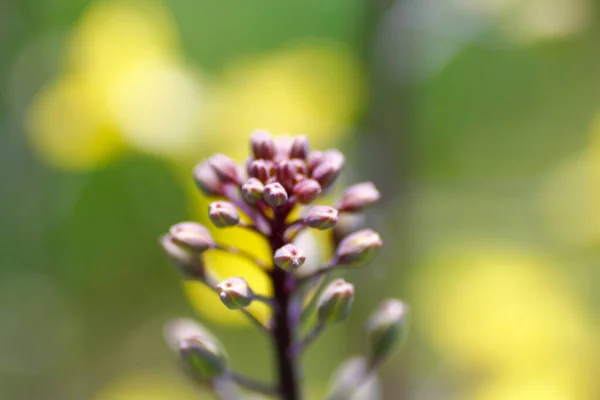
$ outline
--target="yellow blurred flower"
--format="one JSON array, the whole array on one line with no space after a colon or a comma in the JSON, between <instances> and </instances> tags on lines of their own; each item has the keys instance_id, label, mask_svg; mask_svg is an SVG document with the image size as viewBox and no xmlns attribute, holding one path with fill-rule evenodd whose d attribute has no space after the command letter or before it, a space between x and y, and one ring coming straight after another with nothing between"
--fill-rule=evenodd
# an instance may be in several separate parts
<instances>
[{"instance_id":1,"label":"yellow blurred flower","mask_svg":"<svg viewBox=\"0 0 600 400\"><path fill-rule=\"evenodd\" d=\"M70 37L64 74L46 88L33 100L28 117L28 125L32 143L43 159L56 166L67 169L82 170L92 169L105 163L124 148L129 147L168 158L175 158L200 146L201 135L196 135L201 127L203 103L205 95L201 77L182 61L179 54L176 26L160 3L147 1L106 1L92 3Z\"/></svg>"},{"instance_id":2,"label":"yellow blurred flower","mask_svg":"<svg viewBox=\"0 0 600 400\"><path fill-rule=\"evenodd\" d=\"M188 400L213 399L212 395L191 388L180 381L166 378L169 374L160 374L154 373L150 374L139 373L131 375L127 375L111 383L97 394L94 398L94 400Z\"/></svg>"},{"instance_id":3,"label":"yellow blurred flower","mask_svg":"<svg viewBox=\"0 0 600 400\"><path fill-rule=\"evenodd\" d=\"M257 128L264 128L275 133L306 134L315 148L330 146L349 130L359 110L363 95L363 77L357 61L349 51L333 44L316 42L297 45L269 55L242 61L225 70L220 79L208 112L207 130L211 132L214 146L220 146L224 137L230 145L241 142L242 146L228 147L228 153L235 157L242 157L247 149L246 141L249 133Z\"/></svg>"},{"instance_id":4,"label":"yellow blurred flower","mask_svg":"<svg viewBox=\"0 0 600 400\"><path fill-rule=\"evenodd\" d=\"M418 323L447 361L459 367L498 373L516 372L524 374L549 366L574 365L571 361L579 360L578 365L589 366L589 356L593 347L591 323L576 296L565 283L565 278L544 259L528 252L473 244L438 255L434 261L418 270L415 280L417 299L413 304Z\"/></svg>"}]
</instances>

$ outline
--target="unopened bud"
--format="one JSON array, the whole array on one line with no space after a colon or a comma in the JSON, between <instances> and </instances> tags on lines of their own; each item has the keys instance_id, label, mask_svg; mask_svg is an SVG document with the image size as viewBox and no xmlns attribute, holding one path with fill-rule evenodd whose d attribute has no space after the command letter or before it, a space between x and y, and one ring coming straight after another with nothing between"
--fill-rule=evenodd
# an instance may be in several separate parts
<instances>
[{"instance_id":1,"label":"unopened bud","mask_svg":"<svg viewBox=\"0 0 600 400\"><path fill-rule=\"evenodd\" d=\"M160 237L160 243L163 249L169 258L177 267L180 273L184 279L192 279L203 280L205 276L204 264L201 255L198 251L193 249L188 246L175 241L171 234L167 234Z\"/></svg>"},{"instance_id":2,"label":"unopened bud","mask_svg":"<svg viewBox=\"0 0 600 400\"><path fill-rule=\"evenodd\" d=\"M334 323L344 320L348 315L354 299L354 286L342 279L336 279L329 284L324 290L319 299L317 307L318 313L318 318L320 323Z\"/></svg>"},{"instance_id":3,"label":"unopened bud","mask_svg":"<svg viewBox=\"0 0 600 400\"><path fill-rule=\"evenodd\" d=\"M290 160L284 160L279 163L277 170L277 181L282 184L285 188L292 189L294 184L295 178L299 171L296 165Z\"/></svg>"},{"instance_id":4,"label":"unopened bud","mask_svg":"<svg viewBox=\"0 0 600 400\"><path fill-rule=\"evenodd\" d=\"M312 179L306 179L301 181L294 186L293 191L294 196L299 203L304 204L308 204L315 200L319 196L322 191L320 184L316 180Z\"/></svg>"},{"instance_id":5,"label":"unopened bud","mask_svg":"<svg viewBox=\"0 0 600 400\"><path fill-rule=\"evenodd\" d=\"M309 226L316 229L323 230L331 229L336 225L338 217L338 211L334 208L326 206L321 206L319 205L311 207L304 218L305 223Z\"/></svg>"},{"instance_id":6,"label":"unopened bud","mask_svg":"<svg viewBox=\"0 0 600 400\"><path fill-rule=\"evenodd\" d=\"M290 151L292 146L293 140L292 136L286 135L280 135L275 138L276 154L276 159L281 160L285 159L290 158Z\"/></svg>"},{"instance_id":7,"label":"unopened bud","mask_svg":"<svg viewBox=\"0 0 600 400\"><path fill-rule=\"evenodd\" d=\"M309 145L308 138L303 135L294 137L291 147L290 152L290 158L306 159L309 152Z\"/></svg>"},{"instance_id":8,"label":"unopened bud","mask_svg":"<svg viewBox=\"0 0 600 400\"><path fill-rule=\"evenodd\" d=\"M210 196L218 196L222 194L223 190L223 183L222 181L211 166L209 162L207 161L201 163L196 166L193 173L195 182L197 186L205 195Z\"/></svg>"},{"instance_id":9,"label":"unopened bud","mask_svg":"<svg viewBox=\"0 0 600 400\"><path fill-rule=\"evenodd\" d=\"M275 171L274 165L271 161L265 160L255 160L250 163L248 170L251 176L256 178L263 183L266 183L270 177L274 175Z\"/></svg>"},{"instance_id":10,"label":"unopened bud","mask_svg":"<svg viewBox=\"0 0 600 400\"><path fill-rule=\"evenodd\" d=\"M212 156L208 161L210 165L218 176L224 181L229 182L237 183L239 179L239 173L237 164L233 160L227 156L219 153Z\"/></svg>"},{"instance_id":11,"label":"unopened bud","mask_svg":"<svg viewBox=\"0 0 600 400\"><path fill-rule=\"evenodd\" d=\"M254 155L256 159L265 159L270 160L274 158L275 152L275 142L272 136L269 132L262 130L257 130L252 133L250 138L251 148Z\"/></svg>"},{"instance_id":12,"label":"unopened bud","mask_svg":"<svg viewBox=\"0 0 600 400\"><path fill-rule=\"evenodd\" d=\"M316 150L312 150L308 155L307 159L307 163L308 171L312 173L317 166L321 163L324 157L324 153L320 151Z\"/></svg>"},{"instance_id":13,"label":"unopened bud","mask_svg":"<svg viewBox=\"0 0 600 400\"><path fill-rule=\"evenodd\" d=\"M262 182L256 178L249 178L248 181L243 184L241 189L243 197L248 203L253 204L259 201L262 197L264 186Z\"/></svg>"},{"instance_id":14,"label":"unopened bud","mask_svg":"<svg viewBox=\"0 0 600 400\"><path fill-rule=\"evenodd\" d=\"M312 178L318 181L324 189L327 188L333 184L339 175L344 164L344 157L342 153L336 150L330 150L322 154L324 155L319 165L315 167L314 171L312 173Z\"/></svg>"},{"instance_id":15,"label":"unopened bud","mask_svg":"<svg viewBox=\"0 0 600 400\"><path fill-rule=\"evenodd\" d=\"M380 193L372 182L365 182L349 186L343 194L339 204L340 211L354 212L359 211L373 204L379 200L381 196Z\"/></svg>"},{"instance_id":16,"label":"unopened bud","mask_svg":"<svg viewBox=\"0 0 600 400\"><path fill-rule=\"evenodd\" d=\"M338 264L348 265L349 264L360 264L364 263L373 257L382 245L381 239L378 233L370 229L363 229L348 236L341 241L336 252L336 259Z\"/></svg>"},{"instance_id":17,"label":"unopened bud","mask_svg":"<svg viewBox=\"0 0 600 400\"><path fill-rule=\"evenodd\" d=\"M229 227L237 225L239 222L239 214L236 208L232 203L224 201L217 201L209 204L209 217L211 221L216 227L221 228Z\"/></svg>"},{"instance_id":18,"label":"unopened bud","mask_svg":"<svg viewBox=\"0 0 600 400\"><path fill-rule=\"evenodd\" d=\"M225 306L231 310L235 310L243 308L247 306L252 302L254 295L247 283L243 278L236 277L230 278L218 284L216 287L220 299Z\"/></svg>"},{"instance_id":19,"label":"unopened bud","mask_svg":"<svg viewBox=\"0 0 600 400\"><path fill-rule=\"evenodd\" d=\"M169 232L173 241L180 245L188 247L189 249L200 253L214 247L215 243L208 229L202 225L195 222L181 222L171 227Z\"/></svg>"},{"instance_id":20,"label":"unopened bud","mask_svg":"<svg viewBox=\"0 0 600 400\"><path fill-rule=\"evenodd\" d=\"M383 301L367 322L366 329L368 335L371 348L371 356L372 360L377 361L382 359L389 355L397 344L401 342L406 333L406 317L408 310L407 306L403 302L393 299Z\"/></svg>"},{"instance_id":21,"label":"unopened bud","mask_svg":"<svg viewBox=\"0 0 600 400\"><path fill-rule=\"evenodd\" d=\"M272 207L282 206L287 201L288 197L287 192L281 184L277 182L272 182L274 183L267 184L264 188L263 194L263 198L267 204L268 204Z\"/></svg>"},{"instance_id":22,"label":"unopened bud","mask_svg":"<svg viewBox=\"0 0 600 400\"><path fill-rule=\"evenodd\" d=\"M381 388L376 374L372 373L367 359L361 356L357 356L344 361L336 370L332 376L329 394L326 400L345 400L349 399L356 400L374 400L381 399Z\"/></svg>"},{"instance_id":23,"label":"unopened bud","mask_svg":"<svg viewBox=\"0 0 600 400\"><path fill-rule=\"evenodd\" d=\"M216 344L204 337L197 336L187 338L182 340L178 343L179 353L182 360L188 372L195 378L205 380L209 380L222 375L227 371L227 361L225 356Z\"/></svg>"},{"instance_id":24,"label":"unopened bud","mask_svg":"<svg viewBox=\"0 0 600 400\"><path fill-rule=\"evenodd\" d=\"M284 270L289 272L293 271L301 267L305 261L306 258L302 251L292 244L287 244L277 250L274 255L274 261L277 266Z\"/></svg>"}]
</instances>

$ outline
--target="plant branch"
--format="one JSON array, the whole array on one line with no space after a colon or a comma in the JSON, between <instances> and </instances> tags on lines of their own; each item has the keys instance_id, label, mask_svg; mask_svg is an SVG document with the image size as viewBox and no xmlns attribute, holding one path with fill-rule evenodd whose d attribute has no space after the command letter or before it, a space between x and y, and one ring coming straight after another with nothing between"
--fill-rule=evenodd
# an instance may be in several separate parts
<instances>
[{"instance_id":1,"label":"plant branch","mask_svg":"<svg viewBox=\"0 0 600 400\"><path fill-rule=\"evenodd\" d=\"M268 384L256 381L254 379L235 372L230 372L230 378L236 383L240 386L252 391L266 395L273 396L277 394L276 388Z\"/></svg>"},{"instance_id":2,"label":"plant branch","mask_svg":"<svg viewBox=\"0 0 600 400\"><path fill-rule=\"evenodd\" d=\"M292 351L292 356L295 357L305 350L313 341L317 339L324 330L326 325L322 323L317 323L308 333L302 341L293 346Z\"/></svg>"}]
</instances>

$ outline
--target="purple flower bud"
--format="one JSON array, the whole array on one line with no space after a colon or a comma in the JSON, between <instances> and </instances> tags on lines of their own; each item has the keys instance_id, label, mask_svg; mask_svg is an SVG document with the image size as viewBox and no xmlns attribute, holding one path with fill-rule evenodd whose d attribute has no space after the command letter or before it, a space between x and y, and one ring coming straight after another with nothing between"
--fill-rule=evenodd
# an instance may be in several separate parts
<instances>
[{"instance_id":1,"label":"purple flower bud","mask_svg":"<svg viewBox=\"0 0 600 400\"><path fill-rule=\"evenodd\" d=\"M171 227L169 232L172 240L178 244L187 247L191 250L201 253L215 246L215 243L208 229L202 225L194 222L181 222Z\"/></svg>"},{"instance_id":2,"label":"purple flower bud","mask_svg":"<svg viewBox=\"0 0 600 400\"><path fill-rule=\"evenodd\" d=\"M168 257L175 265L184 279L195 280L204 280L205 276L205 270L203 261L201 257L201 253L196 250L190 248L189 246L180 244L174 240L172 235L168 234L161 236L160 243Z\"/></svg>"},{"instance_id":3,"label":"purple flower bud","mask_svg":"<svg viewBox=\"0 0 600 400\"><path fill-rule=\"evenodd\" d=\"M286 191L281 184L277 182L272 182L274 183L267 184L264 189L263 194L263 198L267 204L268 204L272 207L277 207L282 205L288 200L288 196Z\"/></svg>"},{"instance_id":4,"label":"purple flower bud","mask_svg":"<svg viewBox=\"0 0 600 400\"><path fill-rule=\"evenodd\" d=\"M320 184L316 180L312 179L307 179L301 181L295 185L293 189L293 193L298 202L302 204L308 204L315 200L320 194L322 190Z\"/></svg>"},{"instance_id":5,"label":"purple flower bud","mask_svg":"<svg viewBox=\"0 0 600 400\"><path fill-rule=\"evenodd\" d=\"M324 189L327 188L333 184L339 175L344 165L344 157L342 153L336 150L329 150L323 154L323 158L318 166L316 166L312 173L312 178L318 181Z\"/></svg>"},{"instance_id":6,"label":"purple flower bud","mask_svg":"<svg viewBox=\"0 0 600 400\"><path fill-rule=\"evenodd\" d=\"M382 245L381 239L378 233L370 229L363 229L348 236L341 241L336 252L336 257L338 264L347 265L355 264L354 265L362 264L374 257L377 251Z\"/></svg>"},{"instance_id":7,"label":"purple flower bud","mask_svg":"<svg viewBox=\"0 0 600 400\"><path fill-rule=\"evenodd\" d=\"M379 192L372 182L364 182L349 186L343 194L338 207L342 211L353 212L360 211L378 201L381 197Z\"/></svg>"},{"instance_id":8,"label":"purple flower bud","mask_svg":"<svg viewBox=\"0 0 600 400\"><path fill-rule=\"evenodd\" d=\"M404 303L398 300L392 299L383 301L367 322L366 329L370 344L371 360L378 361L388 356L393 350L398 343L402 342L406 334L406 320L408 309Z\"/></svg>"},{"instance_id":9,"label":"purple flower bud","mask_svg":"<svg viewBox=\"0 0 600 400\"><path fill-rule=\"evenodd\" d=\"M290 153L293 141L292 137L288 135L280 135L275 138L276 154L276 160L280 161L281 160L290 158Z\"/></svg>"},{"instance_id":10,"label":"purple flower bud","mask_svg":"<svg viewBox=\"0 0 600 400\"><path fill-rule=\"evenodd\" d=\"M304 220L308 226L316 229L323 230L331 229L336 225L338 217L338 212L335 208L324 206L317 205L310 208L306 215L305 214Z\"/></svg>"},{"instance_id":11,"label":"purple flower bud","mask_svg":"<svg viewBox=\"0 0 600 400\"><path fill-rule=\"evenodd\" d=\"M250 138L251 148L254 155L256 159L264 159L271 160L275 155L276 150L275 146L275 142L272 136L269 132L262 130L257 130L252 133Z\"/></svg>"},{"instance_id":12,"label":"purple flower bud","mask_svg":"<svg viewBox=\"0 0 600 400\"><path fill-rule=\"evenodd\" d=\"M320 151L316 150L312 150L308 155L307 159L307 163L308 171L312 173L317 166L321 163L324 157L324 153Z\"/></svg>"},{"instance_id":13,"label":"purple flower bud","mask_svg":"<svg viewBox=\"0 0 600 400\"><path fill-rule=\"evenodd\" d=\"M308 138L303 135L294 137L291 147L290 152L290 158L306 159L309 152L309 145Z\"/></svg>"},{"instance_id":14,"label":"purple flower bud","mask_svg":"<svg viewBox=\"0 0 600 400\"><path fill-rule=\"evenodd\" d=\"M207 337L199 336L195 336L183 339L178 344L178 348L180 357L183 362L186 369L194 378L207 381L222 375L226 373L227 369L227 360L224 353L217 344L210 341Z\"/></svg>"},{"instance_id":15,"label":"purple flower bud","mask_svg":"<svg viewBox=\"0 0 600 400\"><path fill-rule=\"evenodd\" d=\"M289 189L293 188L294 182L299 171L296 165L290 160L283 160L278 164L277 173L277 181L281 183L283 187Z\"/></svg>"},{"instance_id":16,"label":"purple flower bud","mask_svg":"<svg viewBox=\"0 0 600 400\"><path fill-rule=\"evenodd\" d=\"M354 286L343 279L336 279L327 286L319 298L317 307L318 315L318 319L320 323L334 323L344 320L348 315L354 299Z\"/></svg>"},{"instance_id":17,"label":"purple flower bud","mask_svg":"<svg viewBox=\"0 0 600 400\"><path fill-rule=\"evenodd\" d=\"M254 295L247 283L243 278L237 277L230 278L218 284L216 287L220 299L225 306L231 310L235 310L243 308L247 306L252 302Z\"/></svg>"},{"instance_id":18,"label":"purple flower bud","mask_svg":"<svg viewBox=\"0 0 600 400\"><path fill-rule=\"evenodd\" d=\"M262 182L256 178L251 178L247 179L249 180L243 184L241 189L244 199L250 204L254 204L258 202L262 197L264 186Z\"/></svg>"},{"instance_id":19,"label":"purple flower bud","mask_svg":"<svg viewBox=\"0 0 600 400\"><path fill-rule=\"evenodd\" d=\"M232 203L224 201L217 201L209 204L209 217L211 221L216 227L221 228L229 227L237 225L239 222L239 214L237 209Z\"/></svg>"},{"instance_id":20,"label":"purple flower bud","mask_svg":"<svg viewBox=\"0 0 600 400\"><path fill-rule=\"evenodd\" d=\"M263 160L256 160L249 164L249 172L250 176L255 177L263 183L267 183L270 177L274 175L275 171L274 165L271 161Z\"/></svg>"},{"instance_id":21,"label":"purple flower bud","mask_svg":"<svg viewBox=\"0 0 600 400\"><path fill-rule=\"evenodd\" d=\"M210 167L210 162L206 161L201 163L196 166L193 173L195 182L197 186L205 195L210 196L218 196L223 194L223 183L222 181L211 166Z\"/></svg>"},{"instance_id":22,"label":"purple flower bud","mask_svg":"<svg viewBox=\"0 0 600 400\"><path fill-rule=\"evenodd\" d=\"M237 164L233 160L227 156L219 153L212 156L208 161L210 165L221 180L228 182L237 183L239 180L239 173Z\"/></svg>"},{"instance_id":23,"label":"purple flower bud","mask_svg":"<svg viewBox=\"0 0 600 400\"><path fill-rule=\"evenodd\" d=\"M287 244L277 250L274 255L274 261L277 266L286 271L290 272L296 270L302 266L305 262L306 258L302 251L292 244Z\"/></svg>"}]
</instances>

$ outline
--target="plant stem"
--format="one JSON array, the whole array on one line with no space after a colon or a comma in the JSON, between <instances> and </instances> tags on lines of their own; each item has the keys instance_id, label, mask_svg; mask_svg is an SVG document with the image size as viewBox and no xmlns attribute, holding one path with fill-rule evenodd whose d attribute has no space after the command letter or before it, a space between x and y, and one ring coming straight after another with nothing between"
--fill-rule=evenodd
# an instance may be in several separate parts
<instances>
[{"instance_id":1,"label":"plant stem","mask_svg":"<svg viewBox=\"0 0 600 400\"><path fill-rule=\"evenodd\" d=\"M298 378L298 366L295 358L291 351L294 341L294 332L298 324L299 315L294 312L290 313L291 300L295 283L295 279L292 273L287 272L280 268L272 268L271 277L274 294L274 300L277 305L274 311L273 326L273 337L275 346L279 384L279 390L282 400L301 400ZM275 215L271 223L271 234L269 238L270 246L273 253L285 244L284 234L286 227L285 220L288 213L284 210L276 209Z\"/></svg>"}]
</instances>

